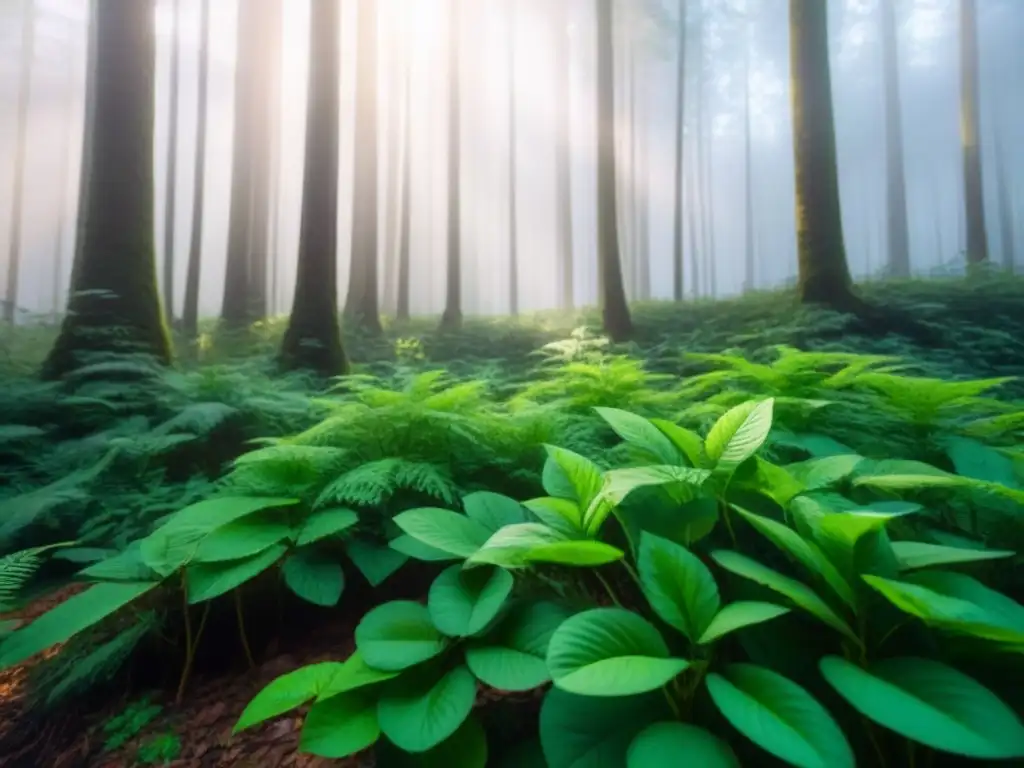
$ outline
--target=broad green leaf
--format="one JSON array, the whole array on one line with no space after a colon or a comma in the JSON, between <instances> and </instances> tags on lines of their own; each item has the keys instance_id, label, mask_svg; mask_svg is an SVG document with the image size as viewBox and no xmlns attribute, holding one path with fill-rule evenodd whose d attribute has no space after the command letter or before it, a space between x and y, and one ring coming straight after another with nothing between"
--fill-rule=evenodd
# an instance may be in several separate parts
<instances>
[{"instance_id":1,"label":"broad green leaf","mask_svg":"<svg viewBox=\"0 0 1024 768\"><path fill-rule=\"evenodd\" d=\"M460 558L467 558L476 552L490 536L490 531L479 522L459 513L439 508L418 508L403 512L395 516L393 520L403 532L422 543Z\"/></svg>"},{"instance_id":2,"label":"broad green leaf","mask_svg":"<svg viewBox=\"0 0 1024 768\"><path fill-rule=\"evenodd\" d=\"M334 696L356 690L392 679L397 676L398 672L373 669L367 665L360 652L356 650L342 663L335 669L334 673L318 691L317 700L321 701Z\"/></svg>"},{"instance_id":3,"label":"broad green leaf","mask_svg":"<svg viewBox=\"0 0 1024 768\"><path fill-rule=\"evenodd\" d=\"M294 709L317 697L335 675L343 668L343 664L336 662L321 662L302 667L276 678L259 692L247 705L232 731L234 733L264 722Z\"/></svg>"},{"instance_id":4,"label":"broad green leaf","mask_svg":"<svg viewBox=\"0 0 1024 768\"><path fill-rule=\"evenodd\" d=\"M722 567L735 574L756 582L786 597L798 606L823 622L859 643L859 639L847 623L839 616L811 589L804 584L777 572L739 553L726 550L718 550L711 553L711 557Z\"/></svg>"},{"instance_id":5,"label":"broad green leaf","mask_svg":"<svg viewBox=\"0 0 1024 768\"><path fill-rule=\"evenodd\" d=\"M465 666L459 665L438 679L433 675L426 675L399 689L385 693L379 701L377 711L381 730L395 745L408 752L416 753L423 752L439 745L457 731L470 714L476 698L476 680Z\"/></svg>"},{"instance_id":6,"label":"broad green leaf","mask_svg":"<svg viewBox=\"0 0 1024 768\"><path fill-rule=\"evenodd\" d=\"M466 495L463 499L463 504L467 516L481 524L491 533L506 525L527 522L521 503L512 498L488 491L481 491Z\"/></svg>"},{"instance_id":7,"label":"broad green leaf","mask_svg":"<svg viewBox=\"0 0 1024 768\"><path fill-rule=\"evenodd\" d=\"M973 679L935 660L911 657L884 659L865 670L839 657L829 656L820 660L819 665L825 679L862 715L903 736L938 750L978 759L992 760L1024 757L1024 726L1011 709L992 692Z\"/></svg>"},{"instance_id":8,"label":"broad green leaf","mask_svg":"<svg viewBox=\"0 0 1024 768\"><path fill-rule=\"evenodd\" d=\"M96 563L78 572L78 576L104 581L145 582L158 580L159 576L148 566L144 563L139 540L131 544L121 553Z\"/></svg>"},{"instance_id":9,"label":"broad green leaf","mask_svg":"<svg viewBox=\"0 0 1024 768\"><path fill-rule=\"evenodd\" d=\"M360 691L330 697L314 704L306 717L300 737L300 751L326 758L339 759L358 753L370 747L379 739L381 730L378 722L377 703L373 698Z\"/></svg>"},{"instance_id":10,"label":"broad green leaf","mask_svg":"<svg viewBox=\"0 0 1024 768\"><path fill-rule=\"evenodd\" d=\"M756 453L767 439L772 423L774 400L770 398L759 402L750 401L734 407L721 416L710 431L705 441L705 452L717 472L725 474L730 473L747 459Z\"/></svg>"},{"instance_id":11,"label":"broad green leaf","mask_svg":"<svg viewBox=\"0 0 1024 768\"><path fill-rule=\"evenodd\" d=\"M720 598L717 585L710 571L698 557L680 545L646 532L641 535L637 565L642 587L647 600L660 618L694 642L705 632L720 608Z\"/></svg>"},{"instance_id":12,"label":"broad green leaf","mask_svg":"<svg viewBox=\"0 0 1024 768\"><path fill-rule=\"evenodd\" d=\"M201 501L186 507L173 514L169 520L141 541L141 554L146 565L162 576L169 575L190 561L203 538L219 527L266 509L289 506L299 503L298 499L247 497L220 497Z\"/></svg>"},{"instance_id":13,"label":"broad green leaf","mask_svg":"<svg viewBox=\"0 0 1024 768\"><path fill-rule=\"evenodd\" d=\"M661 722L649 726L639 733L630 744L627 757L627 768L670 768L686 764L701 768L741 768L738 758L726 742L702 728L688 724L676 722Z\"/></svg>"},{"instance_id":14,"label":"broad green leaf","mask_svg":"<svg viewBox=\"0 0 1024 768\"><path fill-rule=\"evenodd\" d=\"M600 492L603 481L601 470L594 462L575 452L552 445L545 445L548 457L543 470L542 480L545 491L551 496L570 499L576 501L581 509L587 509Z\"/></svg>"},{"instance_id":15,"label":"broad green leaf","mask_svg":"<svg viewBox=\"0 0 1024 768\"><path fill-rule=\"evenodd\" d=\"M452 637L467 637L479 634L487 628L498 615L512 591L514 580L508 571L497 568L481 568L466 570L454 564L436 577L430 588L428 598L428 610L435 627L443 633Z\"/></svg>"},{"instance_id":16,"label":"broad green leaf","mask_svg":"<svg viewBox=\"0 0 1024 768\"><path fill-rule=\"evenodd\" d=\"M323 553L310 549L300 549L288 557L284 562L282 568L285 583L295 595L310 603L327 607L335 606L339 601L345 585L344 574L341 564L335 559Z\"/></svg>"},{"instance_id":17,"label":"broad green leaf","mask_svg":"<svg viewBox=\"0 0 1024 768\"><path fill-rule=\"evenodd\" d=\"M934 488L947 488L966 487L972 485L974 480L949 473L923 462L903 460L881 460L874 462L862 462L865 472L854 478L853 485L889 490L924 490Z\"/></svg>"},{"instance_id":18,"label":"broad green leaf","mask_svg":"<svg viewBox=\"0 0 1024 768\"><path fill-rule=\"evenodd\" d=\"M524 506L545 525L571 538L583 533L583 512L576 501L553 497L539 497L524 502Z\"/></svg>"},{"instance_id":19,"label":"broad green leaf","mask_svg":"<svg viewBox=\"0 0 1024 768\"><path fill-rule=\"evenodd\" d=\"M411 601L392 601L378 606L367 613L356 627L355 638L356 645L365 662L372 667L384 671L399 671L416 665L440 654L447 645L447 639L434 627L427 607Z\"/></svg>"},{"instance_id":20,"label":"broad green leaf","mask_svg":"<svg viewBox=\"0 0 1024 768\"><path fill-rule=\"evenodd\" d=\"M884 576L895 575L898 571L898 564L886 531L886 525L895 515L862 510L829 513L807 522L811 529L813 538L829 558L846 577L852 580L865 573Z\"/></svg>"},{"instance_id":21,"label":"broad green leaf","mask_svg":"<svg viewBox=\"0 0 1024 768\"><path fill-rule=\"evenodd\" d=\"M787 465L786 470L809 491L819 490L833 486L849 477L863 460L862 456L855 454L844 454L818 458Z\"/></svg>"},{"instance_id":22,"label":"broad green leaf","mask_svg":"<svg viewBox=\"0 0 1024 768\"><path fill-rule=\"evenodd\" d=\"M244 584L275 564L288 549L285 545L277 544L251 557L241 560L212 563L195 563L186 569L189 604L196 604L216 598Z\"/></svg>"},{"instance_id":23,"label":"broad green leaf","mask_svg":"<svg viewBox=\"0 0 1024 768\"><path fill-rule=\"evenodd\" d=\"M26 626L18 629L8 636L0 646L0 670L11 667L58 643L62 643L78 633L95 625L129 603L158 586L157 582L137 583L99 583L77 594L43 614Z\"/></svg>"},{"instance_id":24,"label":"broad green leaf","mask_svg":"<svg viewBox=\"0 0 1024 768\"><path fill-rule=\"evenodd\" d=\"M700 496L679 505L665 495L653 498L635 496L625 502L616 515L629 532L631 541L638 542L643 531L647 531L684 546L691 546L711 533L719 519L718 501L712 496Z\"/></svg>"},{"instance_id":25,"label":"broad green leaf","mask_svg":"<svg viewBox=\"0 0 1024 768\"><path fill-rule=\"evenodd\" d=\"M243 559L260 553L289 538L291 534L291 528L283 521L252 515L219 527L201 540L192 558L192 562L203 563L215 563Z\"/></svg>"},{"instance_id":26,"label":"broad green leaf","mask_svg":"<svg viewBox=\"0 0 1024 768\"><path fill-rule=\"evenodd\" d=\"M804 566L813 575L820 577L840 599L852 607L856 605L853 589L837 569L814 543L806 540L799 534L784 524L750 512L734 505L735 510L753 527L777 547L790 555Z\"/></svg>"},{"instance_id":27,"label":"broad green leaf","mask_svg":"<svg viewBox=\"0 0 1024 768\"><path fill-rule=\"evenodd\" d=\"M345 543L345 550L352 562L371 586L377 587L409 560L407 556L390 547L380 546L357 539L351 539Z\"/></svg>"},{"instance_id":28,"label":"broad green leaf","mask_svg":"<svg viewBox=\"0 0 1024 768\"><path fill-rule=\"evenodd\" d=\"M708 470L669 465L654 465L610 470L605 475L601 495L616 505L638 488L648 486L667 486L674 485L690 487L694 492L704 483L711 474Z\"/></svg>"},{"instance_id":29,"label":"broad green leaf","mask_svg":"<svg viewBox=\"0 0 1024 768\"><path fill-rule=\"evenodd\" d=\"M592 566L610 563L622 559L624 552L600 541L585 539L567 539L565 535L540 523L522 523L504 527L492 535L467 561L467 565L493 564L506 568L524 567L534 562L547 562L578 566Z\"/></svg>"},{"instance_id":30,"label":"broad green leaf","mask_svg":"<svg viewBox=\"0 0 1024 768\"><path fill-rule=\"evenodd\" d=\"M765 622L788 613L791 609L770 603L755 601L737 601L727 605L717 613L697 642L703 645L711 643L725 635L745 627Z\"/></svg>"},{"instance_id":31,"label":"broad green leaf","mask_svg":"<svg viewBox=\"0 0 1024 768\"><path fill-rule=\"evenodd\" d=\"M750 664L729 664L724 674L712 673L707 676L707 687L713 701L721 712L738 731L766 751L799 768L855 768L855 757L845 736L827 710L801 686L766 668Z\"/></svg>"},{"instance_id":32,"label":"broad green leaf","mask_svg":"<svg viewBox=\"0 0 1024 768\"><path fill-rule=\"evenodd\" d=\"M670 657L668 647L656 628L638 614L619 608L598 608L574 615L561 624L551 637L547 657L548 668L556 686L571 693L590 696L628 696L655 690L670 681L689 666L689 661Z\"/></svg>"},{"instance_id":33,"label":"broad green leaf","mask_svg":"<svg viewBox=\"0 0 1024 768\"><path fill-rule=\"evenodd\" d=\"M687 459L689 464L694 467L703 467L705 463L704 448L704 442L696 432L663 419L650 419L651 423L670 440L678 451Z\"/></svg>"},{"instance_id":34,"label":"broad green leaf","mask_svg":"<svg viewBox=\"0 0 1024 768\"><path fill-rule=\"evenodd\" d=\"M322 539L342 533L358 523L359 519L357 513L350 509L338 507L331 507L313 511L305 520L300 528L296 538L297 546L304 546Z\"/></svg>"},{"instance_id":35,"label":"broad green leaf","mask_svg":"<svg viewBox=\"0 0 1024 768\"><path fill-rule=\"evenodd\" d=\"M546 695L540 712L540 738L548 768L621 768L626 765L628 750L636 735L649 725L671 716L661 691L621 698L578 696L553 687Z\"/></svg>"},{"instance_id":36,"label":"broad green leaf","mask_svg":"<svg viewBox=\"0 0 1024 768\"><path fill-rule=\"evenodd\" d=\"M751 460L743 464L732 477L729 487L737 487L750 490L774 500L779 506L785 507L797 496L806 490L805 486L788 471L788 467L782 467L772 463L759 456L754 456Z\"/></svg>"},{"instance_id":37,"label":"broad green leaf","mask_svg":"<svg viewBox=\"0 0 1024 768\"><path fill-rule=\"evenodd\" d=\"M466 664L476 677L490 687L505 691L523 691L535 688L551 680L546 661L550 638L558 627L572 614L559 604L544 601L524 603L514 607L493 631L466 649Z\"/></svg>"},{"instance_id":38,"label":"broad green leaf","mask_svg":"<svg viewBox=\"0 0 1024 768\"><path fill-rule=\"evenodd\" d=\"M1013 488L1019 487L1012 459L999 451L974 439L956 436L946 437L946 451L958 475Z\"/></svg>"},{"instance_id":39,"label":"broad green leaf","mask_svg":"<svg viewBox=\"0 0 1024 768\"><path fill-rule=\"evenodd\" d=\"M968 549L921 542L898 541L891 544L902 571L935 566L974 562L1011 557L1017 553L1008 550Z\"/></svg>"},{"instance_id":40,"label":"broad green leaf","mask_svg":"<svg viewBox=\"0 0 1024 768\"><path fill-rule=\"evenodd\" d=\"M389 547L404 557L425 562L448 562L463 559L463 557L431 546L406 534L401 534L389 542Z\"/></svg>"},{"instance_id":41,"label":"broad green leaf","mask_svg":"<svg viewBox=\"0 0 1024 768\"><path fill-rule=\"evenodd\" d=\"M680 463L680 453L668 437L646 418L624 410L597 406L594 410L603 418L622 440L644 451L654 463L676 465Z\"/></svg>"},{"instance_id":42,"label":"broad green leaf","mask_svg":"<svg viewBox=\"0 0 1024 768\"><path fill-rule=\"evenodd\" d=\"M488 760L488 746L486 732L476 717L470 715L462 724L455 733L436 746L424 752L414 753L405 752L387 741L382 742L374 749L374 757L377 765L393 768L487 768ZM519 763L515 768L530 768Z\"/></svg>"},{"instance_id":43,"label":"broad green leaf","mask_svg":"<svg viewBox=\"0 0 1024 768\"><path fill-rule=\"evenodd\" d=\"M822 458L830 456L854 453L850 447L824 435L809 433L785 433L780 430L778 434L773 432L772 438L774 443L803 450L815 458Z\"/></svg>"}]
</instances>

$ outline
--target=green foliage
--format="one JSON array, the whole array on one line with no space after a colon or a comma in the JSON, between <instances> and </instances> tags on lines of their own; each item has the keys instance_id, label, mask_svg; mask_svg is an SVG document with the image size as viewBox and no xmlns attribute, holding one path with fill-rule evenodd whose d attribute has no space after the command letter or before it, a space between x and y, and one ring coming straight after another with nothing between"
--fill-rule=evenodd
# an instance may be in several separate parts
<instances>
[{"instance_id":1,"label":"green foliage","mask_svg":"<svg viewBox=\"0 0 1024 768\"><path fill-rule=\"evenodd\" d=\"M103 726L103 732L106 737L103 748L107 751L113 751L119 749L133 739L151 722L160 714L163 708L157 704L153 704L149 698L144 698L130 704L119 714L109 719Z\"/></svg>"}]
</instances>

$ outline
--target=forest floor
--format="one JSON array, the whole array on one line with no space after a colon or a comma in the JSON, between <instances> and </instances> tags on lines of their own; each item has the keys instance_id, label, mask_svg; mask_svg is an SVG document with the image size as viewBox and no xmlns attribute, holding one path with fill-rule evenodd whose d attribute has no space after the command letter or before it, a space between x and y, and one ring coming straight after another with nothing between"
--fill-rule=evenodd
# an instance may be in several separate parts
<instances>
[{"instance_id":1,"label":"forest floor","mask_svg":"<svg viewBox=\"0 0 1024 768\"><path fill-rule=\"evenodd\" d=\"M361 614L335 610L330 621L260 644L253 669L243 663L209 662L197 670L180 705L174 703L174 684L150 693L125 676L52 709L40 709L31 693L35 667L47 664L51 651L0 674L0 766L25 766L118 768L139 765L250 768L285 766L374 765L372 757L330 760L298 754L302 710L232 737L232 728L251 697L275 677L309 663L344 658L352 647L352 629ZM927 374L944 378L1024 376L1024 281L1003 279L968 282L886 283L865 287L864 296L882 306L900 306L940 332L944 343L925 349L897 335L865 336L846 318L796 306L789 295L764 293L735 300L678 305L651 303L634 308L638 338L622 350L645 361L648 370L683 378L690 370L681 353L738 350L752 361L779 343L805 349L897 355ZM348 352L360 372L386 376L398 366L415 369L443 367L456 377L486 379L498 390L530 379L536 351L542 344L566 338L575 327L596 321L589 313L573 316L552 313L518 320L468 320L462 334L440 337L433 332L433 319L388 328L384 339L367 339L348 333ZM233 406L251 400L255 433L288 430L265 413L272 394L285 420L290 406L279 398L309 398L301 383L282 384L265 370L281 330L279 322L262 325L255 341L223 343L207 336L199 347L182 354L182 378L173 389L179 400L210 401L210 391L231 393ZM46 405L31 376L54 330L46 327L0 328L0 426L31 422L24 412ZM37 462L18 468L11 494L78 470L51 444L44 466ZM145 489L133 505L165 508L190 497L189 478L177 476L173 487ZM79 589L74 584L30 602L4 618L29 621ZM219 467L246 448L238 438L210 451L209 462ZM110 506L124 505L125 489L113 489ZM1012 397L1024 396L1020 381L1007 390ZM478 704L486 707L491 694L482 691Z\"/></svg>"}]
</instances>

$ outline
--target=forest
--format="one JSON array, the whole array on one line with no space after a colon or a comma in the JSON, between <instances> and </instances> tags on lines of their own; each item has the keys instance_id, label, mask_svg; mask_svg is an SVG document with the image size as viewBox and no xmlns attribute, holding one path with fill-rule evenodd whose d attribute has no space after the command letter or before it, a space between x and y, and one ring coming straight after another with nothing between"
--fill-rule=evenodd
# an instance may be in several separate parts
<instances>
[{"instance_id":1,"label":"forest","mask_svg":"<svg viewBox=\"0 0 1024 768\"><path fill-rule=\"evenodd\" d=\"M919 768L1024 763L1024 1L1016 0L6 0L0 4L0 759L0 768L255 767L640 768L757 766Z\"/></svg>"}]
</instances>

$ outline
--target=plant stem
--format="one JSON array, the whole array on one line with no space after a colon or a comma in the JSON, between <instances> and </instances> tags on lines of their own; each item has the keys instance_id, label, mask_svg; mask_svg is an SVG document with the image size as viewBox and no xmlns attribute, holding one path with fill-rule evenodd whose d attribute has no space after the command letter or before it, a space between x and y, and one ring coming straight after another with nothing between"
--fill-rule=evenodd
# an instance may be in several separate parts
<instances>
[{"instance_id":1,"label":"plant stem","mask_svg":"<svg viewBox=\"0 0 1024 768\"><path fill-rule=\"evenodd\" d=\"M594 569L594 574L601 583L609 597L616 606L621 607L621 604L610 584L600 572L599 570Z\"/></svg>"},{"instance_id":2,"label":"plant stem","mask_svg":"<svg viewBox=\"0 0 1024 768\"><path fill-rule=\"evenodd\" d=\"M187 586L185 582L184 570L182 576L183 586L185 586L184 595L184 606L186 642L186 656L175 699L176 705L180 705L183 699L188 680L191 672L195 656L195 650L202 636L210 610L210 601L204 603L204 609L194 638L191 631Z\"/></svg>"},{"instance_id":3,"label":"plant stem","mask_svg":"<svg viewBox=\"0 0 1024 768\"><path fill-rule=\"evenodd\" d=\"M250 670L255 669L256 665L254 659L248 640L245 627L242 602L239 589L234 589L233 593L236 617L241 641L243 648Z\"/></svg>"}]
</instances>

